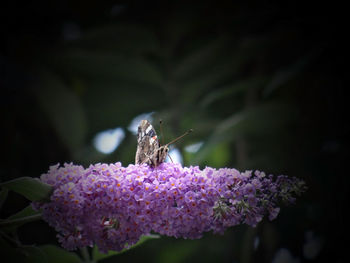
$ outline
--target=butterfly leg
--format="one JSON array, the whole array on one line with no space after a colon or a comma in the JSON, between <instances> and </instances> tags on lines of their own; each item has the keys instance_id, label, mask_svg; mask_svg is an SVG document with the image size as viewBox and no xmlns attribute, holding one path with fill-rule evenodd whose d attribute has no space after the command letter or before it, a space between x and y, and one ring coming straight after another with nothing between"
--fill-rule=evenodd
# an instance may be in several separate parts
<instances>
[{"instance_id":1,"label":"butterfly leg","mask_svg":"<svg viewBox=\"0 0 350 263\"><path fill-rule=\"evenodd\" d=\"M167 155L171 161L173 163L174 163L169 153L167 153Z\"/></svg>"}]
</instances>

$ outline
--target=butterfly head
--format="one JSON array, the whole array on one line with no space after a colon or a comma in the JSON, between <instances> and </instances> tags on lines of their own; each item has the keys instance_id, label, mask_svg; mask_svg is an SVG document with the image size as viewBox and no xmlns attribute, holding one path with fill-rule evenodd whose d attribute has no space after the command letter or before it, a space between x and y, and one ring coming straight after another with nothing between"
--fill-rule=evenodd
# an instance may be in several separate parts
<instances>
[{"instance_id":1,"label":"butterfly head","mask_svg":"<svg viewBox=\"0 0 350 263\"><path fill-rule=\"evenodd\" d=\"M168 154L169 150L169 149L168 145L163 145L165 146L161 146L158 150L157 155L158 155L157 157L157 161L159 164L165 161L165 160Z\"/></svg>"}]
</instances>

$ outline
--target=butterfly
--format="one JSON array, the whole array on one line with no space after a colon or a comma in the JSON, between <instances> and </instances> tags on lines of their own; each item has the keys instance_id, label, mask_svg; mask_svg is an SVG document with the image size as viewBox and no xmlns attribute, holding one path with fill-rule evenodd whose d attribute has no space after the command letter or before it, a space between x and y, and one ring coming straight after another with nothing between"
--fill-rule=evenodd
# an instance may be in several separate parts
<instances>
[{"instance_id":1,"label":"butterfly","mask_svg":"<svg viewBox=\"0 0 350 263\"><path fill-rule=\"evenodd\" d=\"M137 143L137 149L135 159L135 164L143 164L145 163L152 167L156 167L165 161L167 155L169 151L169 145L175 142L194 130L191 129L181 136L166 144L161 147L155 130L148 120L142 120L138 126Z\"/></svg>"}]
</instances>

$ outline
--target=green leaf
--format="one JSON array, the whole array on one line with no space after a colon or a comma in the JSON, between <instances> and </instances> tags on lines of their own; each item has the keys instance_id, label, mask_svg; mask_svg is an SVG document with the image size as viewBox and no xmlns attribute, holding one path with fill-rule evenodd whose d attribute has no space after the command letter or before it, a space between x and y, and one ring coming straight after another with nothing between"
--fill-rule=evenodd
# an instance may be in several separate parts
<instances>
[{"instance_id":1,"label":"green leaf","mask_svg":"<svg viewBox=\"0 0 350 263\"><path fill-rule=\"evenodd\" d=\"M194 74L198 70L203 68L207 65L212 65L213 61L216 61L218 57L223 57L225 48L227 48L230 44L226 38L221 38L213 40L212 39L209 43L205 43L191 51L185 56L180 58L178 63L175 67L172 74L174 78L179 79L183 79Z\"/></svg>"},{"instance_id":2,"label":"green leaf","mask_svg":"<svg viewBox=\"0 0 350 263\"><path fill-rule=\"evenodd\" d=\"M53 263L63 263L61 262L68 263L75 263L82 262L77 254L73 252L69 252L59 247L52 245L42 245L44 246L40 246L40 248L45 254L48 261L48 262Z\"/></svg>"},{"instance_id":3,"label":"green leaf","mask_svg":"<svg viewBox=\"0 0 350 263\"><path fill-rule=\"evenodd\" d=\"M19 252L25 255L25 261L23 262L30 263L45 263L49 262L47 259L46 255L39 247L31 246L24 246L18 249L21 251Z\"/></svg>"},{"instance_id":4,"label":"green leaf","mask_svg":"<svg viewBox=\"0 0 350 263\"><path fill-rule=\"evenodd\" d=\"M266 82L266 77L260 76L256 76L251 78L236 82L228 85L221 88L216 89L210 92L202 99L200 103L201 107L207 107L211 105L211 104L224 99L228 97L232 97L237 96L238 93L245 91L251 88L258 88L264 86Z\"/></svg>"},{"instance_id":5,"label":"green leaf","mask_svg":"<svg viewBox=\"0 0 350 263\"><path fill-rule=\"evenodd\" d=\"M210 156L208 158L207 162L206 162L208 166L215 167L221 167L226 166L230 159L230 146L225 143L221 143L217 145L216 145L211 152Z\"/></svg>"},{"instance_id":6,"label":"green leaf","mask_svg":"<svg viewBox=\"0 0 350 263\"><path fill-rule=\"evenodd\" d=\"M160 49L160 44L154 32L143 26L137 25L126 25L128 24L118 25L114 24L112 25L98 26L88 30L78 39L71 42L71 46L79 47L85 49L93 50L114 51L130 54L138 54L153 53Z\"/></svg>"},{"instance_id":7,"label":"green leaf","mask_svg":"<svg viewBox=\"0 0 350 263\"><path fill-rule=\"evenodd\" d=\"M26 223L41 219L41 213L37 211L33 210L32 206L30 205L25 208L17 213L0 222L0 226L5 228L6 231L10 231Z\"/></svg>"},{"instance_id":8,"label":"green leaf","mask_svg":"<svg viewBox=\"0 0 350 263\"><path fill-rule=\"evenodd\" d=\"M68 75L80 76L92 81L96 80L101 83L103 83L107 80L112 80L120 86L121 81L126 81L129 83L137 83L154 87L158 87L163 84L163 77L159 68L156 64L141 57L129 56L117 52L89 51L78 49L69 49L55 58L56 67L58 67Z\"/></svg>"},{"instance_id":9,"label":"green leaf","mask_svg":"<svg viewBox=\"0 0 350 263\"><path fill-rule=\"evenodd\" d=\"M180 82L179 86L181 86L184 93L182 100L186 101L190 101L192 102L202 95L204 91L210 89L214 88L218 85L230 78L232 75L234 65L232 61L227 59L214 68L210 68L204 69L200 72L194 74L187 79Z\"/></svg>"},{"instance_id":10,"label":"green leaf","mask_svg":"<svg viewBox=\"0 0 350 263\"><path fill-rule=\"evenodd\" d=\"M319 54L319 51L314 51L309 54L300 58L295 62L293 63L288 65L287 67L277 71L272 77L270 82L268 83L263 91L263 96L266 97L270 96L275 90L285 85L292 79L296 77L298 74L302 73L312 60L316 58Z\"/></svg>"},{"instance_id":11,"label":"green leaf","mask_svg":"<svg viewBox=\"0 0 350 263\"><path fill-rule=\"evenodd\" d=\"M30 216L41 214L40 212L34 210L31 205L29 205L17 213L12 215L11 216L6 219L8 220L13 219L17 219Z\"/></svg>"},{"instance_id":12,"label":"green leaf","mask_svg":"<svg viewBox=\"0 0 350 263\"><path fill-rule=\"evenodd\" d=\"M97 246L94 246L92 254L93 258L93 260L97 261L102 259L123 253L129 250L137 247L145 242L149 240L161 238L160 237L159 235L144 235L146 236L142 236L139 241L135 244L127 248L126 248L119 252L114 251L110 251L106 254L100 253Z\"/></svg>"},{"instance_id":13,"label":"green leaf","mask_svg":"<svg viewBox=\"0 0 350 263\"><path fill-rule=\"evenodd\" d=\"M6 200L8 193L8 189L3 189L0 193L0 209L1 209L3 205Z\"/></svg>"},{"instance_id":14,"label":"green leaf","mask_svg":"<svg viewBox=\"0 0 350 263\"><path fill-rule=\"evenodd\" d=\"M17 179L16 179L2 183L1 182L0 187L8 189L20 194L32 201L41 201L48 200L53 190L53 188L49 185L40 181L40 180L36 178L26 177L22 177Z\"/></svg>"},{"instance_id":15,"label":"green leaf","mask_svg":"<svg viewBox=\"0 0 350 263\"><path fill-rule=\"evenodd\" d=\"M55 130L61 141L71 152L71 153L80 148L84 143L87 130L87 123L85 114L80 99L77 94L68 88L59 77L44 71L41 75L40 87L35 90L38 101L41 108L46 115L49 121Z\"/></svg>"},{"instance_id":16,"label":"green leaf","mask_svg":"<svg viewBox=\"0 0 350 263\"><path fill-rule=\"evenodd\" d=\"M216 146L220 143L226 143L235 141L242 136L263 136L270 135L279 131L283 131L290 122L296 118L297 114L296 109L285 103L284 104L271 102L263 104L257 106L234 114L216 125L216 127L213 133L197 154L193 161L195 163L200 163L208 157Z\"/></svg>"},{"instance_id":17,"label":"green leaf","mask_svg":"<svg viewBox=\"0 0 350 263\"><path fill-rule=\"evenodd\" d=\"M186 262L192 262L188 259L193 258L190 256L196 255L196 253L202 249L200 243L201 245L201 240L185 240L181 242L174 242L170 245L166 246L155 255L156 256L153 262L165 262L169 263Z\"/></svg>"}]
</instances>

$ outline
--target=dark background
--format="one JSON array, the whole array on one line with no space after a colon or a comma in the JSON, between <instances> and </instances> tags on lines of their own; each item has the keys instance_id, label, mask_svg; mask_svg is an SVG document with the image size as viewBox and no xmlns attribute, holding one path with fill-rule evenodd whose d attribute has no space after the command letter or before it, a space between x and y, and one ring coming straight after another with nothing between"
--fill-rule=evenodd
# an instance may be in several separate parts
<instances>
[{"instance_id":1,"label":"dark background","mask_svg":"<svg viewBox=\"0 0 350 263\"><path fill-rule=\"evenodd\" d=\"M91 163L121 161L124 166L134 162L137 137L126 129L138 114L153 112L154 127L159 131L158 120L163 119L165 142L191 128L196 131L175 145L183 153L184 165L233 167L243 170L259 169L269 173L296 176L306 181L309 189L293 207L283 207L276 221L264 220L254 229L243 226L228 229L223 236L206 233L203 239L193 241L169 238L162 238L105 262L274 262L345 262L347 241L345 212L348 205L344 203L348 192L349 175L345 169L349 128L346 110L348 102L345 86L348 70L347 47L344 39L348 33L345 8L334 3L277 3L261 1L257 4L220 1L182 2L126 1L122 2L70 1L9 1L0 9L1 23L0 83L1 141L1 182L23 176L38 177L55 163L72 162L86 166ZM34 222L19 228L19 238L25 244L56 244L55 232L43 222ZM92 143L94 137L99 131L122 127L127 135L115 152L106 155L96 151ZM27 206L28 201L12 192L1 212L2 219ZM185 146L202 141L203 145L197 153L184 152ZM287 258L277 260L276 253L281 256L282 250ZM254 241L259 240L258 246L254 249Z\"/></svg>"}]
</instances>

